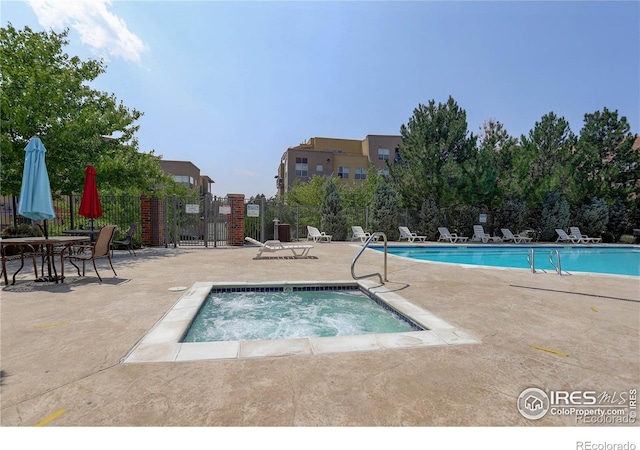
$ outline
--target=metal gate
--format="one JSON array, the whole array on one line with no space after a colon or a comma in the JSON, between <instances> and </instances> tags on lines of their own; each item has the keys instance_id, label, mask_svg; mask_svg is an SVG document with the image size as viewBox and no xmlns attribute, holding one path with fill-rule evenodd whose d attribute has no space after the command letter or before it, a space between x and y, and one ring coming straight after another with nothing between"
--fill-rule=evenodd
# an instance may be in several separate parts
<instances>
[{"instance_id":1,"label":"metal gate","mask_svg":"<svg viewBox=\"0 0 640 450\"><path fill-rule=\"evenodd\" d=\"M174 196L167 199L170 204L168 208L169 240L176 246L213 247L226 246L228 234L227 220L231 212L227 197L207 196L182 197Z\"/></svg>"}]
</instances>

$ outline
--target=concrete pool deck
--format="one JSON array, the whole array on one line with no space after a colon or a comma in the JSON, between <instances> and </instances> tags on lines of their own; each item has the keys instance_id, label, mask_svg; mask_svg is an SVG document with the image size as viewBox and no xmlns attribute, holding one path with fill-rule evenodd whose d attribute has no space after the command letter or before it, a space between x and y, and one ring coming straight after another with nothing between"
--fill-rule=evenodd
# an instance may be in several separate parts
<instances>
[{"instance_id":1,"label":"concrete pool deck","mask_svg":"<svg viewBox=\"0 0 640 450\"><path fill-rule=\"evenodd\" d=\"M0 348L1 392L0 426L33 426L45 423L49 426L577 426L618 425L613 423L584 423L572 415L547 415L537 421L524 418L516 407L518 396L529 387L555 391L593 391L610 395L640 388L640 279L631 277L578 274L561 276L524 270L473 268L421 262L389 256L387 289L480 340L480 344L424 346L381 350L209 360L123 364L122 360L183 294L179 289L201 282L249 282L351 279L350 265L360 246L353 243L316 243L309 259L255 260L256 248L145 248L136 257L118 251L113 262L119 277L114 278L103 260L99 266L104 281L101 285L91 270L82 278L73 275L63 284L35 283L26 267L14 286L3 286L0 295ZM383 254L366 249L356 266L357 275L383 271Z\"/></svg>"}]
</instances>

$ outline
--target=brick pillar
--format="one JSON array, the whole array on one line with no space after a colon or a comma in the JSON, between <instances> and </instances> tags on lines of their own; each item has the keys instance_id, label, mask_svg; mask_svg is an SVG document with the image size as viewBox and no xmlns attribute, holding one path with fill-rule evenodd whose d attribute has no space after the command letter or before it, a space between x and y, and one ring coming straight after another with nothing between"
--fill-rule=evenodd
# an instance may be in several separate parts
<instances>
[{"instance_id":1,"label":"brick pillar","mask_svg":"<svg viewBox=\"0 0 640 450\"><path fill-rule=\"evenodd\" d=\"M151 211L150 209L151 217L151 241L150 245L157 246L161 246L165 244L165 223L164 218L165 202L154 195L151 199Z\"/></svg>"},{"instance_id":2,"label":"brick pillar","mask_svg":"<svg viewBox=\"0 0 640 450\"><path fill-rule=\"evenodd\" d=\"M164 201L160 200L157 196L149 197L145 195L140 197L141 209L141 233L143 245L148 246L160 246L165 245L164 238L164 206Z\"/></svg>"},{"instance_id":3,"label":"brick pillar","mask_svg":"<svg viewBox=\"0 0 640 450\"><path fill-rule=\"evenodd\" d=\"M229 205L231 210L231 214L228 220L228 240L227 238L228 245L236 246L240 246L244 245L245 230L244 227L244 208L245 206L243 194L228 194L227 196Z\"/></svg>"},{"instance_id":4,"label":"brick pillar","mask_svg":"<svg viewBox=\"0 0 640 450\"><path fill-rule=\"evenodd\" d=\"M151 245L152 226L151 205L151 198L145 195L140 197L141 213L141 236L143 245L147 246Z\"/></svg>"}]
</instances>

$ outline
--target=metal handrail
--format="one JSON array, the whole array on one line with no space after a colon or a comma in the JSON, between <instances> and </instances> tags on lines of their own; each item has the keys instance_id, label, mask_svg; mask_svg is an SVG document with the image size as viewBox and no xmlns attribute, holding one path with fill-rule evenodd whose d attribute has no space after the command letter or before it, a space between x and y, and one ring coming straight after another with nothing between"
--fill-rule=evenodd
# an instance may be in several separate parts
<instances>
[{"instance_id":1,"label":"metal handrail","mask_svg":"<svg viewBox=\"0 0 640 450\"><path fill-rule=\"evenodd\" d=\"M373 232L369 237L358 253L354 258L351 264L351 273L352 277L356 280L373 276L378 276L382 285L386 281L388 281L387 276L387 238L385 233L381 232ZM354 267L356 262L360 256L368 246L372 240L379 236L382 236L384 241L384 281L381 273L375 273L359 276L355 275Z\"/></svg>"},{"instance_id":2,"label":"metal handrail","mask_svg":"<svg viewBox=\"0 0 640 450\"><path fill-rule=\"evenodd\" d=\"M555 268L558 275L562 275L562 272L561 263L559 250L551 250L549 253L549 260L551 265ZM554 252L557 258L557 266L555 263L554 265L553 256Z\"/></svg>"},{"instance_id":3,"label":"metal handrail","mask_svg":"<svg viewBox=\"0 0 640 450\"><path fill-rule=\"evenodd\" d=\"M532 273L536 273L535 266L535 252L533 248L529 248L528 252L527 253L527 259Z\"/></svg>"}]
</instances>

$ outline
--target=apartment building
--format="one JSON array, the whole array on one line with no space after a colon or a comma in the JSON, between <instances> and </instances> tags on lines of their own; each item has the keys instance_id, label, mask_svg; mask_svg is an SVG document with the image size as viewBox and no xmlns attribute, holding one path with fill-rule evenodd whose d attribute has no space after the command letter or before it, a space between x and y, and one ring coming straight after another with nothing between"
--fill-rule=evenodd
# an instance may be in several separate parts
<instances>
[{"instance_id":1,"label":"apartment building","mask_svg":"<svg viewBox=\"0 0 640 450\"><path fill-rule=\"evenodd\" d=\"M288 148L282 156L276 179L278 196L283 195L292 187L296 178L306 183L315 175L326 177L336 176L344 183L352 185L366 179L366 173L371 164L382 172L388 173L387 161L394 161L396 151L401 142L401 135L367 135L363 140L317 137L313 137L297 146Z\"/></svg>"},{"instance_id":2,"label":"apartment building","mask_svg":"<svg viewBox=\"0 0 640 450\"><path fill-rule=\"evenodd\" d=\"M201 195L211 195L212 191L211 186L214 182L209 176L200 174L200 169L190 161L166 160L160 160L160 166L163 171L173 177L174 181L182 183L189 188L198 188Z\"/></svg>"}]
</instances>

